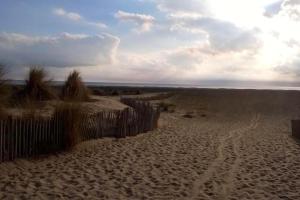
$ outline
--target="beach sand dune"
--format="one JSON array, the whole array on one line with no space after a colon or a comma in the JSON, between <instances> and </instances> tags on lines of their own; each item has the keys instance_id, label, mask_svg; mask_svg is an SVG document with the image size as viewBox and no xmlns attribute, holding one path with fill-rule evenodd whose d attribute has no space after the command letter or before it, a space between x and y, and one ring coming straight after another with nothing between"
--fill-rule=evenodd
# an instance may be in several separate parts
<instances>
[{"instance_id":1,"label":"beach sand dune","mask_svg":"<svg viewBox=\"0 0 300 200\"><path fill-rule=\"evenodd\" d=\"M179 92L167 101L174 103L177 107L175 113L162 113L159 128L155 131L124 139L101 139L83 143L79 145L72 151L37 159L23 160L0 164L0 198L7 199L19 198L32 199L174 199L300 199L300 143L291 137L290 120L299 116L300 112L300 92L237 90L190 90ZM183 118L184 113L191 113L192 118Z\"/></svg>"}]
</instances>

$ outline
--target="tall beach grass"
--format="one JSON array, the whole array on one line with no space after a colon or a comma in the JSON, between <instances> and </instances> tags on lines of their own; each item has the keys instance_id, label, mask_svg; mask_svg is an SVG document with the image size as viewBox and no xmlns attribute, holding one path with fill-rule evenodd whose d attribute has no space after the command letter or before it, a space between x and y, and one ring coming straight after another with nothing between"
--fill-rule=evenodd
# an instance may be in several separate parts
<instances>
[{"instance_id":1,"label":"tall beach grass","mask_svg":"<svg viewBox=\"0 0 300 200\"><path fill-rule=\"evenodd\" d=\"M80 122L83 116L83 111L79 103L62 103L58 105L57 106L53 115L64 121L64 138L63 142L64 148L65 149L67 150L72 148L81 141L80 130Z\"/></svg>"},{"instance_id":2,"label":"tall beach grass","mask_svg":"<svg viewBox=\"0 0 300 200\"><path fill-rule=\"evenodd\" d=\"M49 100L57 99L57 96L53 90L50 85L50 81L51 81L48 77L48 73L43 69L38 67L35 67L31 68L28 75L28 79L26 81L25 87L23 91L22 90L22 95L28 103L33 102Z\"/></svg>"},{"instance_id":3,"label":"tall beach grass","mask_svg":"<svg viewBox=\"0 0 300 200\"><path fill-rule=\"evenodd\" d=\"M62 99L66 101L71 101L76 102L87 101L91 98L89 98L90 93L88 89L83 82L80 74L78 71L74 70L74 71L70 73L63 87L62 92Z\"/></svg>"}]
</instances>

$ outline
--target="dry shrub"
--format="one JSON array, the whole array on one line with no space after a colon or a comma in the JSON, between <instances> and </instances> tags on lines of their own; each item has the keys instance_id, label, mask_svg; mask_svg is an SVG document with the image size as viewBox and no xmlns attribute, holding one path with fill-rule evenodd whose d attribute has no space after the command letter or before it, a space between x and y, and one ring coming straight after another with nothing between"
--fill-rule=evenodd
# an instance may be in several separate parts
<instances>
[{"instance_id":1,"label":"dry shrub","mask_svg":"<svg viewBox=\"0 0 300 200\"><path fill-rule=\"evenodd\" d=\"M57 99L57 97L55 93L51 87L50 86L50 79L47 80L48 74L47 76L47 72L40 68L30 68L28 80L26 80L26 84L23 93L23 97L29 102L34 101L32 102L39 101Z\"/></svg>"},{"instance_id":2,"label":"dry shrub","mask_svg":"<svg viewBox=\"0 0 300 200\"><path fill-rule=\"evenodd\" d=\"M0 63L0 103L4 103L8 100L10 93L10 87L6 84L6 80L4 78L5 75L4 70L2 65Z\"/></svg>"},{"instance_id":3,"label":"dry shrub","mask_svg":"<svg viewBox=\"0 0 300 200\"><path fill-rule=\"evenodd\" d=\"M99 96L105 96L105 91L100 89L93 89L93 94Z\"/></svg>"},{"instance_id":4,"label":"dry shrub","mask_svg":"<svg viewBox=\"0 0 300 200\"><path fill-rule=\"evenodd\" d=\"M75 70L74 71L70 73L67 79L63 88L62 94L62 98L67 101L76 101L78 102L83 101L87 101L90 99L89 96L90 95L89 91L83 82L79 72Z\"/></svg>"},{"instance_id":5,"label":"dry shrub","mask_svg":"<svg viewBox=\"0 0 300 200\"><path fill-rule=\"evenodd\" d=\"M141 90L136 90L135 93L135 95L139 95L142 94Z\"/></svg>"},{"instance_id":6,"label":"dry shrub","mask_svg":"<svg viewBox=\"0 0 300 200\"><path fill-rule=\"evenodd\" d=\"M83 116L83 114L82 109L80 105L75 103L64 103L57 105L54 115L56 116L64 122L64 138L63 143L64 149L70 149L80 142L81 141L80 128L80 122Z\"/></svg>"},{"instance_id":7,"label":"dry shrub","mask_svg":"<svg viewBox=\"0 0 300 200\"><path fill-rule=\"evenodd\" d=\"M161 102L159 103L158 104L158 105L160 109L160 111L165 112L175 112L176 105L171 103Z\"/></svg>"},{"instance_id":8,"label":"dry shrub","mask_svg":"<svg viewBox=\"0 0 300 200\"><path fill-rule=\"evenodd\" d=\"M6 84L6 80L4 78L4 65L3 67L0 63L0 118L6 116L6 112L4 108L8 103L9 98L11 94L11 92L10 87Z\"/></svg>"},{"instance_id":9,"label":"dry shrub","mask_svg":"<svg viewBox=\"0 0 300 200\"><path fill-rule=\"evenodd\" d=\"M112 96L119 96L120 94L121 93L117 90L113 90L111 93Z\"/></svg>"}]
</instances>

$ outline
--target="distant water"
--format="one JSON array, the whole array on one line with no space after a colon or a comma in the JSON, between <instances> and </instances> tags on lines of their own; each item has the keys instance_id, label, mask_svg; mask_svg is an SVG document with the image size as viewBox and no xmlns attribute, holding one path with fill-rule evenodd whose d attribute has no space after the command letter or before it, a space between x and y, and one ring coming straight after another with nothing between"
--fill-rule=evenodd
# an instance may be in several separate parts
<instances>
[{"instance_id":1,"label":"distant water","mask_svg":"<svg viewBox=\"0 0 300 200\"><path fill-rule=\"evenodd\" d=\"M248 89L267 90L300 90L300 86L265 86L246 86L226 85L227 86L221 85L202 85L182 84L163 84L143 83L113 83L87 82L86 84L90 86L116 86L135 87L148 87L167 88L189 88L208 89Z\"/></svg>"},{"instance_id":2,"label":"distant water","mask_svg":"<svg viewBox=\"0 0 300 200\"><path fill-rule=\"evenodd\" d=\"M265 84L261 82L258 82L258 84L249 83L241 82L243 84L225 82L224 84L216 84L212 82L208 83L198 84L172 84L150 83L126 83L106 82L84 82L89 86L102 86L121 87L119 86L128 87L147 87L168 88L189 88L210 89L247 89L268 90L300 90L300 86L296 85L288 84L283 84L284 86L276 84L269 83ZM18 80L10 80L9 83L13 85L24 85L26 81ZM52 85L58 86L63 85L64 81L54 81L53 80Z\"/></svg>"},{"instance_id":3,"label":"distant water","mask_svg":"<svg viewBox=\"0 0 300 200\"><path fill-rule=\"evenodd\" d=\"M204 87L198 86L195 88L199 88L216 89L246 89L263 90L298 90L296 91L300 90L300 87L298 86L224 86L226 87L218 86L210 86Z\"/></svg>"}]
</instances>

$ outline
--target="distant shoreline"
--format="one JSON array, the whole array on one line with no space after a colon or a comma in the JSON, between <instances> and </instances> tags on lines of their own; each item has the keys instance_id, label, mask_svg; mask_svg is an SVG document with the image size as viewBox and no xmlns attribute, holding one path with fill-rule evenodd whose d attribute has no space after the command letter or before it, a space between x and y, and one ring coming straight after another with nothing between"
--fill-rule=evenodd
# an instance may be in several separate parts
<instances>
[{"instance_id":1,"label":"distant shoreline","mask_svg":"<svg viewBox=\"0 0 300 200\"><path fill-rule=\"evenodd\" d=\"M137 83L105 82L85 82L86 85L92 87L120 87L141 88L157 88L157 89L161 88L182 89L220 89L220 90L224 89L243 90L281 90L296 91L300 91L300 86L274 86L270 85L260 86L244 86L222 85L209 85L203 84L205 85L174 84L144 83ZM10 80L9 79L8 84L13 85L24 85L26 81L20 80ZM56 86L62 86L64 82L65 81L53 81L52 80L51 85Z\"/></svg>"}]
</instances>

